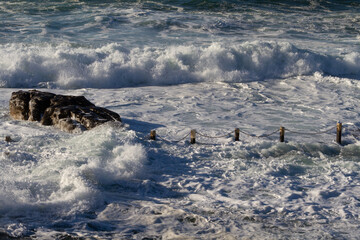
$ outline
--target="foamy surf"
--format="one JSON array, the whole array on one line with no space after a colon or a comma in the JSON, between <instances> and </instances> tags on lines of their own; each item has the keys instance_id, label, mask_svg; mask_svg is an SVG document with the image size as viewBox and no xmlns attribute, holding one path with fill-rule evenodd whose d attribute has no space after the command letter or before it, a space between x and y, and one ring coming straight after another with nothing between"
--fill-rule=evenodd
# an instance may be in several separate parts
<instances>
[{"instance_id":1,"label":"foamy surf","mask_svg":"<svg viewBox=\"0 0 360 240\"><path fill-rule=\"evenodd\" d=\"M287 42L268 42L256 41L228 46L220 43L214 43L208 46L169 46L165 48L154 47L134 48L126 48L118 44L110 44L97 48L74 47L68 44L50 45L7 44L0 46L0 52L3 57L0 63L0 85L7 88L18 87L28 88L39 87L72 89L77 88L112 88L154 85L161 86L203 82L224 82L237 83L278 78L286 78L304 75L312 75L317 72L327 75L339 77L345 76L358 79L360 75L360 55L357 51L343 55L326 55L308 50L300 49Z\"/></svg>"},{"instance_id":2,"label":"foamy surf","mask_svg":"<svg viewBox=\"0 0 360 240\"><path fill-rule=\"evenodd\" d=\"M13 139L17 142L2 145L1 158L1 170L2 174L0 199L1 203L1 214L11 217L16 217L24 214L31 219L42 218L46 221L46 216L71 217L83 212L103 205L105 200L101 193L101 189L106 188L125 180L142 176L147 157L144 148L136 142L134 132L126 130L122 125L106 124L94 130L78 135L70 135L48 129L42 129L31 124L25 124ZM17 228L13 232L9 232L11 236L16 236ZM16 122L8 123L9 128Z\"/></svg>"},{"instance_id":3,"label":"foamy surf","mask_svg":"<svg viewBox=\"0 0 360 240\"><path fill-rule=\"evenodd\" d=\"M1 128L1 136L10 135L17 141L13 143L1 142L1 167L2 175L1 214L2 230L11 236L37 236L40 240L68 234L89 239L94 236L107 239L178 238L259 238L270 239L279 236L286 238L320 238L325 235L356 238L358 218L358 149L356 113L358 102L352 92L360 91L354 80L329 77L317 73L312 76L243 83L201 83L158 87L154 86L112 89L51 90L57 93L82 94L97 105L105 106L121 114L125 126L105 125L84 133L73 135L30 122L13 121L7 115L5 106ZM280 125L301 132L317 132L333 126L334 130L318 135L304 135L285 132L285 143L279 143L278 134L265 138L257 138L240 134L240 142L234 142L232 134L222 138L211 139L197 135L197 144L191 146L189 137L177 142L192 129L210 136L220 136L239 127L244 131L258 136L278 129ZM335 143L335 126L340 117L344 125L343 147ZM156 141L149 141L149 132L155 128L160 138ZM11 90L3 89L1 102L6 102ZM345 81L345 85L338 84Z\"/></svg>"},{"instance_id":4,"label":"foamy surf","mask_svg":"<svg viewBox=\"0 0 360 240\"><path fill-rule=\"evenodd\" d=\"M76 1L5 1L0 2L0 238L73 239L335 239L357 239L359 235L359 97L360 92L359 5L359 1L290 1L172 0ZM9 101L12 91L37 88L56 93L84 96L96 105L119 113L125 125L107 124L87 132L71 134L33 122L15 121L9 117ZM336 125L342 121L342 145L336 142ZM285 142L279 142L279 126L285 127ZM240 141L234 142L234 128L241 128ZM196 144L190 144L191 129L196 129ZM156 130L157 141L149 140L150 130ZM15 141L4 141L7 135Z\"/></svg>"}]
</instances>

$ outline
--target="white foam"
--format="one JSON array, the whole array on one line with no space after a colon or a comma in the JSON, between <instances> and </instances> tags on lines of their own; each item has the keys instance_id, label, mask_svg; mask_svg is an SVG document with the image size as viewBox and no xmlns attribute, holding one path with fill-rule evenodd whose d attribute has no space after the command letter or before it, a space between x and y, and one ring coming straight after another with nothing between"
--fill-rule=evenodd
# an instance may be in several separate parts
<instances>
[{"instance_id":1,"label":"white foam","mask_svg":"<svg viewBox=\"0 0 360 240\"><path fill-rule=\"evenodd\" d=\"M0 219L2 230L14 236L32 234L41 239L53 238L57 234L66 232L80 236L118 239L136 237L140 239L147 237L212 238L236 238L241 235L250 238L302 238L306 235L314 239L335 234L349 238L358 237L359 209L359 159L358 114L359 102L357 98L359 90L356 80L329 76L319 72L309 76L241 83L202 83L167 86L155 86L107 89L50 90L55 93L83 95L97 105L106 107L119 113L126 125L107 124L80 134L69 134L31 122L15 121L8 117L8 100L13 89L0 89L1 116L0 137L10 135L17 141L13 143L0 142L0 182ZM242 131L255 135L261 135L278 130L281 125L285 127L285 143L278 143L278 132L269 137L257 138L240 133L240 142L233 142L234 127L240 127ZM343 135L344 147L335 143L336 134L335 129L338 119L344 123ZM197 129L197 145L189 144L189 129ZM288 130L313 133L331 128L330 132L317 135L296 134ZM148 136L151 129L157 129L158 141L149 141ZM220 138L202 137L200 133L216 137L226 135ZM178 140L186 136L180 143L162 140Z\"/></svg>"},{"instance_id":2,"label":"white foam","mask_svg":"<svg viewBox=\"0 0 360 240\"><path fill-rule=\"evenodd\" d=\"M228 46L218 43L203 47L193 46L170 46L163 48L151 47L127 49L118 44L110 44L97 48L73 47L67 44L54 45L36 45L8 44L0 46L0 52L3 57L0 63L0 82L2 87L30 87L81 88L85 87L100 88L113 88L144 85L171 85L184 83L207 82L231 82L236 83L252 81L258 81L275 78L284 78L302 75L311 75L318 72L334 76L349 76L356 79L360 76L360 54L356 52L350 53L343 56L328 56L305 50L299 49L287 42L260 42L256 41Z\"/></svg>"},{"instance_id":3,"label":"white foam","mask_svg":"<svg viewBox=\"0 0 360 240\"><path fill-rule=\"evenodd\" d=\"M80 211L84 211L101 204L102 200L99 189L109 184L113 184L121 180L141 176L147 158L144 149L141 145L133 143L134 135L131 131L126 133L122 128L116 125L104 125L84 134L76 135L69 135L59 132L61 141L48 141L51 128L37 135L28 134L26 129L16 140L15 146L11 145L2 150L1 162L2 167L1 174L5 177L1 179L0 208L0 213L9 212L15 215L25 210L31 214L40 215L43 213L36 213L40 208L47 211L54 212L58 211L67 214L73 214ZM26 127L32 128L31 124Z\"/></svg>"}]
</instances>

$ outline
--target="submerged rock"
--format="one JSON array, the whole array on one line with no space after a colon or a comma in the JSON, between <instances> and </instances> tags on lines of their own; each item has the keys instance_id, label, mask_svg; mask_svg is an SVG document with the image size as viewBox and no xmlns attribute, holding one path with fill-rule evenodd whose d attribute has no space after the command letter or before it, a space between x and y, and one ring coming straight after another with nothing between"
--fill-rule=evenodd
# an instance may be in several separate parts
<instances>
[{"instance_id":1,"label":"submerged rock","mask_svg":"<svg viewBox=\"0 0 360 240\"><path fill-rule=\"evenodd\" d=\"M67 132L73 132L77 130L85 130L93 128L103 123L110 121L121 121L120 116L116 113L107 109L95 106L95 105L82 96L72 96L58 95L51 93L34 90L24 91L13 92L9 103L10 107L10 114L12 118L20 120L38 121L45 125L53 125Z\"/></svg>"}]
</instances>

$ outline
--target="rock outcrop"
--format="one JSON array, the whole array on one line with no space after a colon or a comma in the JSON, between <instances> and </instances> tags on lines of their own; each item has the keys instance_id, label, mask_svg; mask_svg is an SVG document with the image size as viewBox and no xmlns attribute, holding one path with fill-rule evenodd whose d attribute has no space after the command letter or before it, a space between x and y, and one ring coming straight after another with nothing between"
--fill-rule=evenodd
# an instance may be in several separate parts
<instances>
[{"instance_id":1,"label":"rock outcrop","mask_svg":"<svg viewBox=\"0 0 360 240\"><path fill-rule=\"evenodd\" d=\"M120 116L116 113L107 109L96 106L82 96L72 96L58 95L51 93L34 90L24 91L13 92L10 101L10 114L12 118L22 120L37 121L44 125L53 125L67 132L71 132L90 129L109 121L121 121Z\"/></svg>"}]
</instances>

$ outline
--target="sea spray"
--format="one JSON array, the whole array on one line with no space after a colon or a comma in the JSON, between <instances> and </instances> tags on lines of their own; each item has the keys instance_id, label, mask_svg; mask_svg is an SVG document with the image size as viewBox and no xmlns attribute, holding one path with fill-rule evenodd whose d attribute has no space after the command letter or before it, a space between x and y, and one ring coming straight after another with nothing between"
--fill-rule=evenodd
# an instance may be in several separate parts
<instances>
[{"instance_id":1,"label":"sea spray","mask_svg":"<svg viewBox=\"0 0 360 240\"><path fill-rule=\"evenodd\" d=\"M1 168L2 176L6 176L1 179L1 192L0 196L1 206L0 212L15 215L22 211L37 211L41 208L43 213L71 214L101 205L102 199L99 190L109 184L113 185L118 181L141 176L146 160L146 154L144 149L140 144L134 143L135 134L115 124L106 124L79 135L70 135L60 132L61 140L47 142L45 137L50 135L45 132L41 138L30 136L23 136L26 140L20 139L15 146L11 146L3 151L1 158ZM41 141L40 147L37 141ZM18 149L21 145L22 150Z\"/></svg>"},{"instance_id":2,"label":"sea spray","mask_svg":"<svg viewBox=\"0 0 360 240\"><path fill-rule=\"evenodd\" d=\"M27 88L38 87L65 88L114 88L147 85L174 85L186 83L207 82L227 82L236 83L279 78L285 78L302 75L311 75L318 72L333 76L348 76L355 79L360 78L360 53L355 52L341 56L326 55L298 48L288 42L270 42L256 41L228 46L218 43L203 47L195 46L171 46L164 48L147 47L127 49L118 44L110 44L97 48L75 47L67 44L53 45L35 45L9 44L0 46L0 51L4 57L0 62L0 82L2 87L23 87Z\"/></svg>"},{"instance_id":3,"label":"sea spray","mask_svg":"<svg viewBox=\"0 0 360 240\"><path fill-rule=\"evenodd\" d=\"M360 178L359 151L359 68L360 4L358 0L340 1L281 0L277 1L189 0L62 1L46 0L42 1L0 0L0 162L0 237L29 237L39 239L97 238L110 239L357 239L359 235ZM53 93L81 95L98 105L118 112L127 126L106 125L81 134L70 135L32 122L16 121L9 116L9 98L14 90L5 87L26 88L46 88ZM208 138L198 135L195 144L189 144L190 138L181 139L193 129L205 135L217 137L232 132L236 127L249 134L240 134L240 141L233 142L233 133L223 138ZM342 145L335 143L337 121L344 123ZM285 142L280 143L278 131L280 126L285 126ZM154 142L148 139L150 130L156 130L159 138ZM11 136L14 142L4 142L5 136ZM332 129L322 134L305 134ZM273 133L270 137L253 137Z\"/></svg>"}]
</instances>

